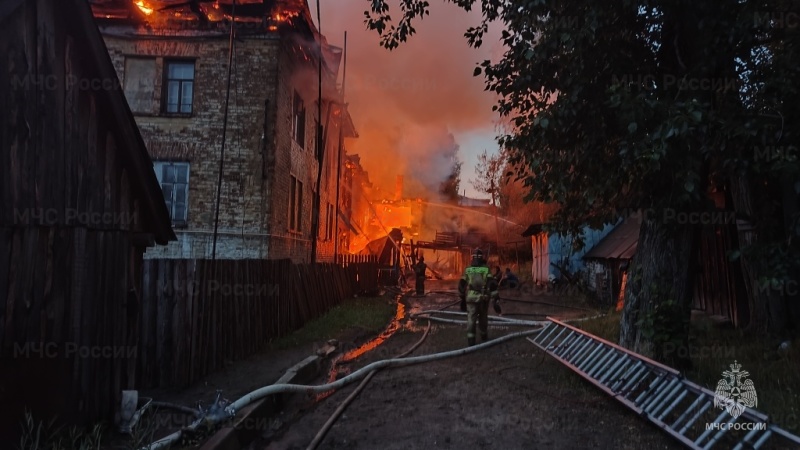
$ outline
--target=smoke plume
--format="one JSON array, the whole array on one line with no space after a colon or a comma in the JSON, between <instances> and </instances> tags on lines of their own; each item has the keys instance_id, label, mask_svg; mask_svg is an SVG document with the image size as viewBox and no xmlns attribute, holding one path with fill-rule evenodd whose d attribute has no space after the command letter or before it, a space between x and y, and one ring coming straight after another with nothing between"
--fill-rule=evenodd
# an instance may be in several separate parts
<instances>
[{"instance_id":1,"label":"smoke plume","mask_svg":"<svg viewBox=\"0 0 800 450\"><path fill-rule=\"evenodd\" d=\"M321 7L321 31L332 45L344 46L344 32L348 31L347 48L346 100L360 137L348 144L348 154L358 153L372 181L384 192L393 192L396 175L405 176L405 197L425 197L435 200L438 188L452 170L452 153L460 148L452 133L492 128L494 96L485 91L482 77L472 77L475 64L490 57L491 48L471 49L463 35L467 28L480 24L480 12L467 13L451 4L438 0L431 2L431 15L416 23L417 34L392 52L380 47L378 34L365 28L363 12L370 6L367 0L323 0ZM392 2L392 16L398 18L400 13L397 3ZM461 186L466 185L470 173L462 172ZM312 14L316 20L315 2L311 0Z\"/></svg>"}]
</instances>

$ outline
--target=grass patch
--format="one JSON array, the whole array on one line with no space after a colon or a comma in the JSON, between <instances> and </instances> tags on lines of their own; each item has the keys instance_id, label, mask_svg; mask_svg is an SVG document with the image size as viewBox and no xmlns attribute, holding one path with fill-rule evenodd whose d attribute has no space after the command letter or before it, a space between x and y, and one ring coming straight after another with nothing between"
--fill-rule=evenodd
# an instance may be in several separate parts
<instances>
[{"instance_id":1,"label":"grass patch","mask_svg":"<svg viewBox=\"0 0 800 450\"><path fill-rule=\"evenodd\" d=\"M614 343L619 343L620 323L621 313L611 309L603 316L577 323L575 326L591 334Z\"/></svg>"},{"instance_id":2,"label":"grass patch","mask_svg":"<svg viewBox=\"0 0 800 450\"><path fill-rule=\"evenodd\" d=\"M397 308L396 301L381 297L360 297L347 300L324 315L311 321L300 329L284 337L274 340L271 344L271 348L278 350L336 338L347 330L356 328L365 332L377 334L384 330L387 325L395 315Z\"/></svg>"},{"instance_id":3,"label":"grass patch","mask_svg":"<svg viewBox=\"0 0 800 450\"><path fill-rule=\"evenodd\" d=\"M104 430L103 424L97 424L90 429L83 429L76 427L68 428L56 425L56 418L46 422L37 419L26 409L22 427L22 432L17 450L100 450Z\"/></svg>"},{"instance_id":4,"label":"grass patch","mask_svg":"<svg viewBox=\"0 0 800 450\"><path fill-rule=\"evenodd\" d=\"M741 330L717 326L708 319L701 316L693 319L690 334L690 349L683 349L683 353L689 353L694 369L685 373L687 378L713 391L721 378L723 370L731 370L730 365L737 361L744 370L749 372L749 379L753 381L758 397L756 409L768 415L773 422L795 434L800 433L800 351L796 343L787 351L777 351L779 342L771 339L757 338L747 335ZM579 323L578 327L592 334L615 343L619 340L619 325L621 313L613 312L603 317Z\"/></svg>"}]
</instances>

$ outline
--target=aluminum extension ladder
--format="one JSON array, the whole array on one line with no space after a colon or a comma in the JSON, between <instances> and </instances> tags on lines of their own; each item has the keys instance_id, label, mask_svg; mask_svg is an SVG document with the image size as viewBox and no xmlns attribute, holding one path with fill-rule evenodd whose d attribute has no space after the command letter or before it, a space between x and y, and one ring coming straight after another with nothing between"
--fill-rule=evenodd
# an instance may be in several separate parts
<instances>
[{"instance_id":1,"label":"aluminum extension ladder","mask_svg":"<svg viewBox=\"0 0 800 450\"><path fill-rule=\"evenodd\" d=\"M781 448L800 449L800 438L771 423L766 415L750 408L734 419L725 409L713 408L715 393L686 379L676 370L552 318L548 317L549 322L537 337L528 339L547 353L637 413L647 418L691 449L710 449L716 444L737 450L762 448L767 441Z\"/></svg>"}]
</instances>

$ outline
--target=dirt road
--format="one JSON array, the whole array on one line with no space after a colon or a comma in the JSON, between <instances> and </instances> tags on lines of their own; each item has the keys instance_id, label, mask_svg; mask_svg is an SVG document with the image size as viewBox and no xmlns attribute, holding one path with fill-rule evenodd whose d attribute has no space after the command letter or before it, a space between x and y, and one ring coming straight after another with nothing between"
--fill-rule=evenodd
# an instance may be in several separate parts
<instances>
[{"instance_id":1,"label":"dirt road","mask_svg":"<svg viewBox=\"0 0 800 450\"><path fill-rule=\"evenodd\" d=\"M472 449L682 449L669 437L613 400L522 338L472 354L411 367L384 370L377 375L332 428L319 448L326 449L410 449L433 448ZM330 415L355 388L355 383L319 401L297 396L282 417L279 430L252 444L250 450L305 449ZM405 320L399 330L374 349L348 364L341 364L338 377L378 360L394 357L412 346L422 335L425 323ZM434 324L428 337L412 356L431 354L465 347L466 339L464 326ZM519 314L546 314L569 318L589 313L583 311L520 303L504 302L504 314L522 318ZM441 308L458 300L452 293L431 293L422 298L406 297L407 312ZM454 283L438 282L426 287L432 290L453 289ZM490 329L490 338L520 330L516 329Z\"/></svg>"}]
</instances>

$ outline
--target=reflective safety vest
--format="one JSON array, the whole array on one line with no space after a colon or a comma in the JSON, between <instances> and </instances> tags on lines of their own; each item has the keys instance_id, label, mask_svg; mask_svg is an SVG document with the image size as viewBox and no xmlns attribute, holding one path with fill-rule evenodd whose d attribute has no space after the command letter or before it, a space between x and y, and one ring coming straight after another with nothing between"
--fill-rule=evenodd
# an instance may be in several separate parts
<instances>
[{"instance_id":1,"label":"reflective safety vest","mask_svg":"<svg viewBox=\"0 0 800 450\"><path fill-rule=\"evenodd\" d=\"M485 266L470 266L465 271L463 278L467 283L467 293L468 297L476 297L484 293L486 287L488 287L488 283L491 277L489 268ZM489 294L487 290L486 294Z\"/></svg>"}]
</instances>

